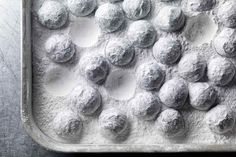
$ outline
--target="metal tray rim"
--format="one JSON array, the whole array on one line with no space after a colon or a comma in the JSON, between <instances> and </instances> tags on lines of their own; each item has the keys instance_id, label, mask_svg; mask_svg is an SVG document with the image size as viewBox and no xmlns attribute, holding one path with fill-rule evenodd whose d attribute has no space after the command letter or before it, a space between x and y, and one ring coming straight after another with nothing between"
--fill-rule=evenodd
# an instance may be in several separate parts
<instances>
[{"instance_id":1,"label":"metal tray rim","mask_svg":"<svg viewBox=\"0 0 236 157\"><path fill-rule=\"evenodd\" d=\"M191 152L201 152L206 151L204 152L214 151L218 152L219 151L236 151L236 146L232 145L211 145L205 144L207 145L193 144L168 144L162 145L164 144L148 145L123 145L125 144L100 145L68 144L58 143L44 134L38 127L35 123L32 114L32 99L31 95L32 89L32 78L31 55L31 6L32 0L22 0L22 5L21 16L22 20L21 31L21 119L24 127L26 131L29 135L34 141L47 149L54 151L61 152L73 153L80 152Z\"/></svg>"}]
</instances>

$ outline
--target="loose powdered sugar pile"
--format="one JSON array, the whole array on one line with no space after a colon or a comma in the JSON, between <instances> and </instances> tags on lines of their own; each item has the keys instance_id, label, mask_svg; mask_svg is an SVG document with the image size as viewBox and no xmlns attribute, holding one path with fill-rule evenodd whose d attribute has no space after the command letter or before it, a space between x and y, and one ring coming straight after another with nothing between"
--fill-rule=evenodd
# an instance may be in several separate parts
<instances>
[{"instance_id":1,"label":"loose powdered sugar pile","mask_svg":"<svg viewBox=\"0 0 236 157\"><path fill-rule=\"evenodd\" d=\"M191 10L187 0L174 0L167 2L163 0L151 0L151 11L146 15L136 14L126 18L124 13L124 22L121 22L122 15L118 13L115 22L118 22L119 28L114 32L114 27L107 32L99 29L98 25L86 20L96 21L95 16L96 9L89 15L85 17L77 17L70 13L68 22L59 29L49 29L38 23L37 13L42 4L48 0L35 0L33 3L32 39L33 51L33 111L34 119L38 126L45 134L59 142L69 143L90 144L107 144L115 142L103 137L100 131L99 120L99 116L101 112L107 109L114 108L118 110L127 117L130 128L128 137L121 144L165 144L169 143L220 144L226 143L231 144L236 144L236 128L228 133L223 135L216 134L210 130L206 122L205 118L207 111L200 111L193 108L189 103L189 97L183 107L179 110L185 121L185 135L174 139L165 137L158 128L155 120L151 121L145 121L134 116L132 112L131 100L135 95L145 91L137 85L135 71L141 64L149 62L156 62L153 56L153 44L146 46L145 41L134 41L135 44L144 44L145 49L134 44L135 54L134 58L129 65L121 66L114 66L109 63L109 73L103 85L98 85L86 79L86 77L82 76L79 64L81 58L87 55L95 55L99 54L105 57L105 48L109 41L116 38L126 38L127 33L130 25L134 23L137 18L147 21L152 24L156 32L155 42L160 38L169 36L179 40L182 46L181 57L198 51L200 58L208 62L211 58L219 56L216 52L213 43L214 38L225 28L216 15L219 7L231 0L216 1L213 9L209 11L197 11ZM69 110L76 110L76 108L70 100L72 91L79 85L90 86L96 89L100 92L102 99L100 108L91 116L80 115L83 125L81 133L81 137L76 140L69 140L61 137L56 134L55 127L55 117L60 113L66 112ZM64 34L71 36L76 48L74 56L67 62L62 64L52 62L46 54L45 43L51 35ZM156 24L156 18L159 12L164 6L170 6L182 9L183 13L186 17L185 27L176 32L168 31L162 31ZM216 104L226 105L235 110L236 80L235 76L229 85L223 87L215 86L217 93ZM178 68L179 59L172 65L157 64L165 71L165 75L163 83L175 77L179 77ZM122 8L122 1L111 1L111 4ZM103 0L98 0L96 5L100 6L109 1ZM209 79L204 75L200 82L205 82ZM77 26L79 22L84 23L82 30ZM235 66L236 64L235 58L228 58ZM66 0L57 0L57 2L66 5ZM155 89L153 93L158 95L159 89ZM94 44L82 41L88 41L89 37ZM179 17L182 26L183 17ZM164 104L162 110L167 108ZM134 21L130 19L134 15ZM137 35L135 31L131 35ZM166 24L169 21L162 21ZM78 45L81 40L82 44ZM92 33L84 33L86 31ZM72 114L69 118L73 118ZM50 11L55 12L55 10Z\"/></svg>"}]
</instances>

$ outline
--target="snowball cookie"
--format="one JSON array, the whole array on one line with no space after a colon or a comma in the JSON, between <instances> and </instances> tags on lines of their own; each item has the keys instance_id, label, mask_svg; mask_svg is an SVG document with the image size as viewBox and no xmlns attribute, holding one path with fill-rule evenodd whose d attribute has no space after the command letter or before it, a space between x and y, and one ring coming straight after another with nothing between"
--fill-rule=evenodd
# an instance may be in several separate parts
<instances>
[{"instance_id":1,"label":"snowball cookie","mask_svg":"<svg viewBox=\"0 0 236 157\"><path fill-rule=\"evenodd\" d=\"M207 64L207 62L197 53L189 53L185 55L181 58L181 59L178 65L178 70L179 76L180 76L188 81L193 82L199 81L204 75L206 70Z\"/></svg>"},{"instance_id":2,"label":"snowball cookie","mask_svg":"<svg viewBox=\"0 0 236 157\"><path fill-rule=\"evenodd\" d=\"M168 107L176 109L179 109L183 107L184 103L185 103L188 96L188 86L186 82L183 79L179 78L174 78L170 80L169 80L165 83L164 84L161 88L159 92L159 96L161 101Z\"/></svg>"},{"instance_id":3,"label":"snowball cookie","mask_svg":"<svg viewBox=\"0 0 236 157\"><path fill-rule=\"evenodd\" d=\"M130 41L128 39L124 38L115 38L108 42L107 46L106 44L105 52L106 56L111 63L116 66L124 66L130 64L133 59L135 55L135 51L134 47Z\"/></svg>"},{"instance_id":4,"label":"snowball cookie","mask_svg":"<svg viewBox=\"0 0 236 157\"><path fill-rule=\"evenodd\" d=\"M84 115L89 116L94 114L98 109L101 105L101 96L99 92L95 89L87 85L85 87L85 85L83 86L79 86L74 89L73 90L70 96L71 103L78 109L78 111Z\"/></svg>"},{"instance_id":5,"label":"snowball cookie","mask_svg":"<svg viewBox=\"0 0 236 157\"><path fill-rule=\"evenodd\" d=\"M227 0L229 1L225 1L221 6L220 4L218 10L217 15L219 22L221 22L225 27L234 28L236 27L236 1L234 0Z\"/></svg>"},{"instance_id":6,"label":"snowball cookie","mask_svg":"<svg viewBox=\"0 0 236 157\"><path fill-rule=\"evenodd\" d=\"M159 12L156 18L155 22L158 27L162 30L168 32L174 32L179 30L184 27L186 18L184 14L180 8L172 6L164 6Z\"/></svg>"},{"instance_id":7,"label":"snowball cookie","mask_svg":"<svg viewBox=\"0 0 236 157\"><path fill-rule=\"evenodd\" d=\"M81 16L86 16L92 13L95 9L97 5L97 0L67 0L67 6L71 13L76 16L78 17Z\"/></svg>"},{"instance_id":8,"label":"snowball cookie","mask_svg":"<svg viewBox=\"0 0 236 157\"><path fill-rule=\"evenodd\" d=\"M152 90L160 88L161 84L162 85L165 78L165 73L162 69L158 64L159 63L151 62L146 62L148 63L144 63L139 66L138 67L136 70L136 78L138 86L142 89L148 90Z\"/></svg>"},{"instance_id":9,"label":"snowball cookie","mask_svg":"<svg viewBox=\"0 0 236 157\"><path fill-rule=\"evenodd\" d=\"M41 24L46 27L50 29L58 29L62 27L67 23L68 19L68 12L65 6L58 2L50 0L48 0L44 2L41 7L38 11L38 19Z\"/></svg>"},{"instance_id":10,"label":"snowball cookie","mask_svg":"<svg viewBox=\"0 0 236 157\"><path fill-rule=\"evenodd\" d=\"M159 97L154 94L150 92L141 92L143 93L139 93L133 98L132 103L132 109L133 113L137 118L145 120L152 120L156 118L157 114L161 111L162 105L161 101L160 101Z\"/></svg>"},{"instance_id":11,"label":"snowball cookie","mask_svg":"<svg viewBox=\"0 0 236 157\"><path fill-rule=\"evenodd\" d=\"M95 19L98 25L102 31L109 33L113 32L119 29L124 22L125 21L125 17L122 9L118 6L114 4L108 3L106 3L100 6L99 6L95 14Z\"/></svg>"},{"instance_id":12,"label":"snowball cookie","mask_svg":"<svg viewBox=\"0 0 236 157\"><path fill-rule=\"evenodd\" d=\"M217 94L215 88L207 83L191 83L189 86L189 93L190 103L192 107L198 110L204 110L202 111L208 110L213 106L216 100L217 96Z\"/></svg>"},{"instance_id":13,"label":"snowball cookie","mask_svg":"<svg viewBox=\"0 0 236 157\"><path fill-rule=\"evenodd\" d=\"M123 5L123 9L125 12L127 17L132 20L137 20L145 17L146 16L147 16L151 9L151 1L149 0L124 0Z\"/></svg>"},{"instance_id":14,"label":"snowball cookie","mask_svg":"<svg viewBox=\"0 0 236 157\"><path fill-rule=\"evenodd\" d=\"M120 139L125 137L122 136L126 136L129 126L128 120L126 115L122 113L118 110L113 108L103 110L99 117L99 125L101 133L104 137L114 141L118 140L122 140Z\"/></svg>"},{"instance_id":15,"label":"snowball cookie","mask_svg":"<svg viewBox=\"0 0 236 157\"><path fill-rule=\"evenodd\" d=\"M157 120L157 124L160 131L166 136L171 138L180 136L184 134L185 132L185 122L182 115L177 111L173 109L167 109L160 113L160 114Z\"/></svg>"},{"instance_id":16,"label":"snowball cookie","mask_svg":"<svg viewBox=\"0 0 236 157\"><path fill-rule=\"evenodd\" d=\"M91 55L86 55L83 57L81 59L79 64L82 75L86 77L89 80L96 84L103 84L105 81L109 72L109 65L107 61L103 56L96 54L89 54Z\"/></svg>"},{"instance_id":17,"label":"snowball cookie","mask_svg":"<svg viewBox=\"0 0 236 157\"><path fill-rule=\"evenodd\" d=\"M52 123L52 126L55 133L60 137L66 140L70 140L74 141L78 140L82 131L83 125L82 121L78 114L75 114L77 113L70 111L64 110L60 112L59 112L54 119Z\"/></svg>"},{"instance_id":18,"label":"snowball cookie","mask_svg":"<svg viewBox=\"0 0 236 157\"><path fill-rule=\"evenodd\" d=\"M179 40L175 38L171 37L162 37L154 44L153 51L153 55L156 60L163 64L170 65L171 65L177 62L181 55L182 47L182 46Z\"/></svg>"},{"instance_id":19,"label":"snowball cookie","mask_svg":"<svg viewBox=\"0 0 236 157\"><path fill-rule=\"evenodd\" d=\"M218 105L209 111L206 116L206 122L209 127L211 131L217 134L224 134L232 130L235 122L235 118L232 111L225 105Z\"/></svg>"},{"instance_id":20,"label":"snowball cookie","mask_svg":"<svg viewBox=\"0 0 236 157\"><path fill-rule=\"evenodd\" d=\"M224 28L216 37L213 42L216 52L220 55L224 57L228 57L231 58L236 56L236 31L234 29L228 28Z\"/></svg>"},{"instance_id":21,"label":"snowball cookie","mask_svg":"<svg viewBox=\"0 0 236 157\"><path fill-rule=\"evenodd\" d=\"M132 43L138 47L143 48L147 48L153 45L156 39L157 35L157 33L153 25L147 21L143 20L139 20L132 23L129 28L128 31L127 35L129 39Z\"/></svg>"},{"instance_id":22,"label":"snowball cookie","mask_svg":"<svg viewBox=\"0 0 236 157\"><path fill-rule=\"evenodd\" d=\"M192 11L196 11L200 12L203 11L207 11L211 9L215 6L216 2L216 0L188 0L188 5L191 9Z\"/></svg>"},{"instance_id":23,"label":"snowball cookie","mask_svg":"<svg viewBox=\"0 0 236 157\"><path fill-rule=\"evenodd\" d=\"M72 40L69 35L57 34L52 36L46 41L45 46L46 53L49 58L54 62L59 63L63 63L69 61L74 55L76 50L75 46L72 41Z\"/></svg>"},{"instance_id":24,"label":"snowball cookie","mask_svg":"<svg viewBox=\"0 0 236 157\"><path fill-rule=\"evenodd\" d=\"M224 86L228 84L233 78L235 74L235 68L232 62L226 58L218 57L216 58L214 58L209 61L208 66L207 74L210 81L214 84L218 86Z\"/></svg>"}]
</instances>

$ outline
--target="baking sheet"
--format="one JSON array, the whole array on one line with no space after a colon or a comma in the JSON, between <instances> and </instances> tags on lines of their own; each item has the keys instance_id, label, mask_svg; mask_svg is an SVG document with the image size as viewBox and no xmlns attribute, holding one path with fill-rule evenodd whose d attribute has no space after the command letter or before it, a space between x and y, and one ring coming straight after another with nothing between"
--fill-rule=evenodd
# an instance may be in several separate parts
<instances>
[{"instance_id":1,"label":"baking sheet","mask_svg":"<svg viewBox=\"0 0 236 157\"><path fill-rule=\"evenodd\" d=\"M188 140L172 141L166 140L163 142L155 142L159 140L155 136L156 140L152 141L146 140L148 142L144 143L145 139L152 139L152 134L148 137L139 133L136 137L135 134L123 143L119 144L114 144L110 142L101 140L98 144L92 140L93 141L83 141L80 143L73 144L58 140L47 134L44 128L40 128L37 121L34 120L39 117L35 117L35 109L38 109L33 102L35 102L35 98L33 101L32 93L36 88L38 86L33 86L32 79L32 65L35 65L32 62L33 57L32 54L35 53L35 48L32 44L33 39L31 31L35 28L32 26L31 15L32 11L31 6L32 0L23 0L22 9L22 102L21 107L22 121L28 134L38 143L48 149L56 151L65 152L129 152L133 151L138 152L172 152L195 151L231 151L235 150L234 141L226 140L218 141L213 142L206 139L202 142L192 140ZM190 111L187 118L191 118L190 114L199 114L199 118L202 115L195 111ZM91 139L93 134L90 132ZM150 124L146 124L146 126L150 126ZM39 34L43 32L38 32ZM220 139L220 137L215 137ZM34 97L38 95L34 95ZM96 138L94 139L96 142Z\"/></svg>"}]
</instances>

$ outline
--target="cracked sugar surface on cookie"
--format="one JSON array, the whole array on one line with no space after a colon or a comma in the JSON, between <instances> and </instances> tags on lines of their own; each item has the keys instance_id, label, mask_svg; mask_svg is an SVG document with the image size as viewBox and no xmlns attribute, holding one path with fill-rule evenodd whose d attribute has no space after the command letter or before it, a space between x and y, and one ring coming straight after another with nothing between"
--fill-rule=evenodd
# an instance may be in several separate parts
<instances>
[{"instance_id":1,"label":"cracked sugar surface on cookie","mask_svg":"<svg viewBox=\"0 0 236 157\"><path fill-rule=\"evenodd\" d=\"M206 70L207 63L199 54L195 52L191 52L183 56L180 61L178 65L178 70L179 76L191 82L195 82L200 80L204 75Z\"/></svg>"},{"instance_id":2,"label":"cracked sugar surface on cookie","mask_svg":"<svg viewBox=\"0 0 236 157\"><path fill-rule=\"evenodd\" d=\"M127 17L132 20L138 20L143 18L147 16L151 9L151 1L149 0L134 0L136 1L130 0L124 0L123 4L122 5Z\"/></svg>"},{"instance_id":3,"label":"cracked sugar surface on cookie","mask_svg":"<svg viewBox=\"0 0 236 157\"><path fill-rule=\"evenodd\" d=\"M215 57L217 58L213 58L209 61L208 66L207 75L210 81L211 82L215 85L220 86L225 86L230 83L233 78L235 75L235 67L234 65L229 59L221 57Z\"/></svg>"},{"instance_id":4,"label":"cracked sugar surface on cookie","mask_svg":"<svg viewBox=\"0 0 236 157\"><path fill-rule=\"evenodd\" d=\"M174 32L178 31L184 27L186 18L184 14L180 8L172 6L166 6L161 9L156 17L155 22L156 25L162 30L168 32Z\"/></svg>"},{"instance_id":5,"label":"cracked sugar surface on cookie","mask_svg":"<svg viewBox=\"0 0 236 157\"><path fill-rule=\"evenodd\" d=\"M50 0L48 0L43 3L41 7L38 11L37 13L38 15L38 19L41 24L46 27L50 29L58 29L62 27L67 23L68 19L68 12L65 6L62 4L58 2Z\"/></svg>"},{"instance_id":6,"label":"cracked sugar surface on cookie","mask_svg":"<svg viewBox=\"0 0 236 157\"><path fill-rule=\"evenodd\" d=\"M189 86L189 93L190 105L194 108L198 110L204 110L202 111L208 110L215 104L217 96L217 92L216 92L215 88L207 83L190 83Z\"/></svg>"},{"instance_id":7,"label":"cracked sugar surface on cookie","mask_svg":"<svg viewBox=\"0 0 236 157\"><path fill-rule=\"evenodd\" d=\"M148 63L144 63L138 66L136 70L136 77L138 86L142 89L147 90L154 90L160 88L160 87L163 83L165 78L165 71L157 64L159 63L151 62L146 62Z\"/></svg>"},{"instance_id":8,"label":"cracked sugar surface on cookie","mask_svg":"<svg viewBox=\"0 0 236 157\"><path fill-rule=\"evenodd\" d=\"M232 58L236 56L236 31L234 29L228 28L224 28L216 37L213 42L214 46L215 49L218 54L224 57L227 57Z\"/></svg>"},{"instance_id":9,"label":"cracked sugar surface on cookie","mask_svg":"<svg viewBox=\"0 0 236 157\"><path fill-rule=\"evenodd\" d=\"M168 107L176 109L178 109L182 108L186 101L189 93L188 94L188 89L187 82L184 80L180 78L174 78L164 83L159 92L159 95L160 99L163 103L165 105Z\"/></svg>"},{"instance_id":10,"label":"cracked sugar surface on cookie","mask_svg":"<svg viewBox=\"0 0 236 157\"><path fill-rule=\"evenodd\" d=\"M109 72L110 67L109 66L108 61L102 55L96 54L89 54L82 57L79 64L81 73L87 79L96 84L100 84L99 85L104 83L106 79Z\"/></svg>"},{"instance_id":11,"label":"cracked sugar surface on cookie","mask_svg":"<svg viewBox=\"0 0 236 157\"><path fill-rule=\"evenodd\" d=\"M211 131L217 134L224 134L230 131L232 131L235 121L235 116L234 116L232 111L228 108L226 104L220 104L209 111L206 116L206 122L208 125Z\"/></svg>"},{"instance_id":12,"label":"cracked sugar surface on cookie","mask_svg":"<svg viewBox=\"0 0 236 157\"><path fill-rule=\"evenodd\" d=\"M54 62L59 63L63 63L69 61L74 55L76 50L75 46L72 41L72 40L69 35L57 34L52 36L46 41L45 46L45 48L47 56Z\"/></svg>"},{"instance_id":13,"label":"cracked sugar surface on cookie","mask_svg":"<svg viewBox=\"0 0 236 157\"><path fill-rule=\"evenodd\" d=\"M79 85L75 88L74 88L70 96L70 99L72 104L78 111L79 112L84 115L88 115L89 116L94 114L98 109L101 106L102 100L100 93L95 88L91 87L88 85Z\"/></svg>"},{"instance_id":14,"label":"cracked sugar surface on cookie","mask_svg":"<svg viewBox=\"0 0 236 157\"><path fill-rule=\"evenodd\" d=\"M167 109L163 111L162 111L159 116L157 120L157 126L160 131L166 136L170 138L172 138L180 136L184 134L185 132L186 127L185 126L185 122L183 116L177 110L171 109Z\"/></svg>"},{"instance_id":15,"label":"cracked sugar surface on cookie","mask_svg":"<svg viewBox=\"0 0 236 157\"><path fill-rule=\"evenodd\" d=\"M116 66L124 66L130 64L133 59L135 55L135 49L131 42L128 39L124 38L114 38L116 39L111 39L106 46L105 51L106 56L110 62L111 63Z\"/></svg>"},{"instance_id":16,"label":"cracked sugar surface on cookie","mask_svg":"<svg viewBox=\"0 0 236 157\"><path fill-rule=\"evenodd\" d=\"M191 9L193 11L197 11L199 12L211 10L215 5L216 4L216 0L188 0L188 5Z\"/></svg>"},{"instance_id":17,"label":"cracked sugar surface on cookie","mask_svg":"<svg viewBox=\"0 0 236 157\"><path fill-rule=\"evenodd\" d=\"M145 121L154 120L157 116L160 111L161 111L162 105L162 104L158 96L153 93L149 92L144 92L136 94L136 95L131 102L132 107L132 111L134 115L140 119L147 120Z\"/></svg>"},{"instance_id":18,"label":"cracked sugar surface on cookie","mask_svg":"<svg viewBox=\"0 0 236 157\"><path fill-rule=\"evenodd\" d=\"M147 21L145 20L139 20L134 22L130 25L128 30L127 35L130 41L136 46L142 48L147 48L153 45L157 37L157 33L153 25Z\"/></svg>"},{"instance_id":19,"label":"cracked sugar surface on cookie","mask_svg":"<svg viewBox=\"0 0 236 157\"><path fill-rule=\"evenodd\" d=\"M97 0L67 0L67 6L71 13L74 15L79 17L80 16L86 16L92 13L95 9L97 5Z\"/></svg>"},{"instance_id":20,"label":"cracked sugar surface on cookie","mask_svg":"<svg viewBox=\"0 0 236 157\"><path fill-rule=\"evenodd\" d=\"M155 44L153 48L153 55L157 61L158 61L163 64L170 65L172 65L177 62L181 55L182 51L182 46L179 40L173 37L172 37L166 36L168 37L163 37L158 40Z\"/></svg>"},{"instance_id":21,"label":"cracked sugar surface on cookie","mask_svg":"<svg viewBox=\"0 0 236 157\"><path fill-rule=\"evenodd\" d=\"M68 110L61 112L57 114L52 123L54 132L61 138L66 139L64 140L74 141L78 141L80 137L83 127L83 123L79 115L72 111L69 110L67 111Z\"/></svg>"},{"instance_id":22,"label":"cracked sugar surface on cookie","mask_svg":"<svg viewBox=\"0 0 236 157\"><path fill-rule=\"evenodd\" d=\"M117 5L109 3L106 3L98 7L97 11L95 13L95 19L98 25L103 32L105 32L110 33L118 30L124 22L125 20L125 16L123 10Z\"/></svg>"}]
</instances>

